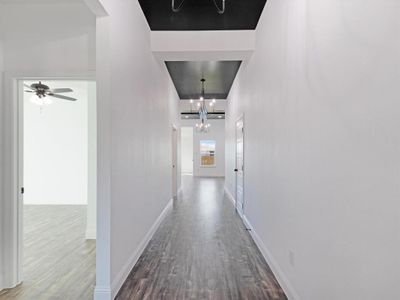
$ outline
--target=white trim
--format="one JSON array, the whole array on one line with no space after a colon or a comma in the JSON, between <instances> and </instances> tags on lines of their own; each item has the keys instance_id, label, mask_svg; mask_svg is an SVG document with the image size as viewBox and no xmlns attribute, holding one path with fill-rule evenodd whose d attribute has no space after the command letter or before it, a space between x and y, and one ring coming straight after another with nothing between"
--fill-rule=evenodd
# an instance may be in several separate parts
<instances>
[{"instance_id":1,"label":"white trim","mask_svg":"<svg viewBox=\"0 0 400 300\"><path fill-rule=\"evenodd\" d=\"M242 219L246 227L246 228L250 229L250 233L254 241L264 257L276 278L289 300L300 300L300 297L291 284L280 267L278 263L274 258L271 253L261 239L245 215Z\"/></svg>"},{"instance_id":2,"label":"white trim","mask_svg":"<svg viewBox=\"0 0 400 300\"><path fill-rule=\"evenodd\" d=\"M96 228L87 228L86 231L85 236L87 240L96 240Z\"/></svg>"},{"instance_id":3,"label":"white trim","mask_svg":"<svg viewBox=\"0 0 400 300\"><path fill-rule=\"evenodd\" d=\"M107 287L96 287L94 297L97 300L107 300L114 299L120 289L143 252L162 222L168 214L172 211L173 205L173 199L171 199L166 206L150 229L141 242L135 251L130 257L126 263L119 272L111 284L111 288Z\"/></svg>"},{"instance_id":4,"label":"white trim","mask_svg":"<svg viewBox=\"0 0 400 300\"><path fill-rule=\"evenodd\" d=\"M111 298L111 289L110 287L96 286L94 290L94 299L97 300L110 300Z\"/></svg>"},{"instance_id":5,"label":"white trim","mask_svg":"<svg viewBox=\"0 0 400 300\"><path fill-rule=\"evenodd\" d=\"M225 185L224 190L228 198L234 207L235 207L235 199L233 195Z\"/></svg>"}]
</instances>

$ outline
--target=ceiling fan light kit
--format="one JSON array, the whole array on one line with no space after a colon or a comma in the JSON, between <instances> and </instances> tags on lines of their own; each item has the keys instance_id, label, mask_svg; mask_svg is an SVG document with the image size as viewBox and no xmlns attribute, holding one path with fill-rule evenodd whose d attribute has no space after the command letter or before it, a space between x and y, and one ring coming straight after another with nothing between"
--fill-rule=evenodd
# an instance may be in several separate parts
<instances>
[{"instance_id":1,"label":"ceiling fan light kit","mask_svg":"<svg viewBox=\"0 0 400 300\"><path fill-rule=\"evenodd\" d=\"M50 98L55 98L70 101L77 101L77 99L70 97L64 96L59 93L69 93L74 91L69 88L58 88L52 89L48 86L39 81L39 83L34 83L30 85L24 84L24 87L28 89L24 91L28 93L33 93L33 94L30 100L33 103L40 106L52 104L54 101Z\"/></svg>"},{"instance_id":2,"label":"ceiling fan light kit","mask_svg":"<svg viewBox=\"0 0 400 300\"><path fill-rule=\"evenodd\" d=\"M176 5L175 0L171 0L171 7L173 12L179 12L182 8L184 4L185 0L177 0L180 1L178 5L177 3ZM221 5L218 5L216 1L218 0L212 0L215 6L217 11L219 14L223 14L225 11L225 0L219 0L222 2Z\"/></svg>"}]
</instances>

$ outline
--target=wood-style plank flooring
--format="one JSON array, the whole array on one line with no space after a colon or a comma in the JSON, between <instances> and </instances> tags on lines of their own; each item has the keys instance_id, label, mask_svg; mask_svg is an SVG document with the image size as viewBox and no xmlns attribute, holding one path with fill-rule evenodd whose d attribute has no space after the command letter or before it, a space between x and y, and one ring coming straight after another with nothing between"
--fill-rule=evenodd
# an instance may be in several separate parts
<instances>
[{"instance_id":1,"label":"wood-style plank flooring","mask_svg":"<svg viewBox=\"0 0 400 300\"><path fill-rule=\"evenodd\" d=\"M0 291L0 299L33 300L92 300L95 281L95 241L85 241L86 217L86 206L31 206L27 205L24 209L24 280L22 284L13 289Z\"/></svg>"},{"instance_id":2,"label":"wood-style plank flooring","mask_svg":"<svg viewBox=\"0 0 400 300\"><path fill-rule=\"evenodd\" d=\"M259 251L240 219L236 214L232 205L224 194L224 179L200 178L194 178L190 176L183 176L183 194L175 201L173 212L165 219L142 255L118 294L116 299L121 300L136 299L141 300L177 299L213 299L217 300L234 299L287 299L266 262Z\"/></svg>"}]
</instances>

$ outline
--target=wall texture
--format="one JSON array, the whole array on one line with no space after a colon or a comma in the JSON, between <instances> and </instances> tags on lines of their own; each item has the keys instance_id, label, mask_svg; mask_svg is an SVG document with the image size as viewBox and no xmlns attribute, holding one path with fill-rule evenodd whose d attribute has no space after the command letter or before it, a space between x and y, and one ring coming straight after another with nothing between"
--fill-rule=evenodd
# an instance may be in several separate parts
<instances>
[{"instance_id":1,"label":"wall texture","mask_svg":"<svg viewBox=\"0 0 400 300\"><path fill-rule=\"evenodd\" d=\"M101 252L98 261L103 262L109 258L110 264L110 275L108 279L107 270L98 269L96 299L108 299L107 287L111 287L111 294L114 295L132 267L144 241L158 218L172 198L172 125L179 127L178 97L166 69L165 65L157 61L151 52L150 43L150 31L144 16L137 1L109 1L101 1L110 16L98 22L98 42L103 41L105 46L97 47L98 63L98 109L104 124L109 121L108 130L108 137L100 139L100 145L107 144L111 147L105 152L101 151L99 159L104 163L103 157L108 157L111 162L103 167L110 170L109 204L99 198L99 212L110 212L109 228L105 227L98 228L97 242L111 245L109 252ZM104 225L108 221L104 217ZM104 171L102 166L99 173Z\"/></svg>"},{"instance_id":2,"label":"wall texture","mask_svg":"<svg viewBox=\"0 0 400 300\"><path fill-rule=\"evenodd\" d=\"M182 126L191 126L194 128L193 147L193 162L194 160L193 169L193 175L203 177L225 177L225 122L222 120L210 120L208 121L211 126L209 133L200 133L195 130L195 124L199 122L198 120L181 120ZM215 158L216 162L215 167L201 167L200 144L201 140L216 140L216 153Z\"/></svg>"},{"instance_id":3,"label":"wall texture","mask_svg":"<svg viewBox=\"0 0 400 300\"><path fill-rule=\"evenodd\" d=\"M234 132L235 120L241 113L245 113L245 216L250 222L279 274L280 281L295 298L307 300L396 299L400 293L398 282L400 275L400 191L399 187L400 171L400 84L400 3L396 1L355 0L351 1L339 0L269 0L266 6L257 29L256 49L252 59L243 65L228 99L226 187L234 194Z\"/></svg>"}]
</instances>

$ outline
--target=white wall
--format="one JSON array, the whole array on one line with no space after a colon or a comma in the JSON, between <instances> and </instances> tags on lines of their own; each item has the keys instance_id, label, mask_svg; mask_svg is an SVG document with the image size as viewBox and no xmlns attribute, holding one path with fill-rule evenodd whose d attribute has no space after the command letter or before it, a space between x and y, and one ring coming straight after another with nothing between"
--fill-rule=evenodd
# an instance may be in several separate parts
<instances>
[{"instance_id":1,"label":"white wall","mask_svg":"<svg viewBox=\"0 0 400 300\"><path fill-rule=\"evenodd\" d=\"M96 239L96 235L97 205L97 176L97 133L98 135L97 126L97 98L96 83L92 81L93 82L88 82L88 147L88 166L87 164L88 171L87 202L87 206L86 239Z\"/></svg>"},{"instance_id":2,"label":"white wall","mask_svg":"<svg viewBox=\"0 0 400 300\"><path fill-rule=\"evenodd\" d=\"M44 81L43 83L53 88L68 87L74 90L67 95L79 100L74 102L53 98L52 104L41 107L31 102L32 93L24 93L24 185L25 189L24 204L37 205L87 205L88 188L88 83L83 81ZM28 85L37 81L24 81Z\"/></svg>"},{"instance_id":3,"label":"white wall","mask_svg":"<svg viewBox=\"0 0 400 300\"><path fill-rule=\"evenodd\" d=\"M4 111L3 104L3 73L4 69L3 62L3 43L2 30L0 30L0 112ZM3 118L1 118L0 123L0 170L4 170L4 166L3 157L4 153L3 132ZM0 211L3 212L5 207L4 206L4 197L3 172L0 171ZM5 268L3 266L3 247L0 247L0 291L4 285L4 272ZM4 236L5 221L0 212L1 221L0 219L0 244L4 244L5 241ZM3 28L2 21L2 16L4 11L0 2L0 28Z\"/></svg>"},{"instance_id":4,"label":"white wall","mask_svg":"<svg viewBox=\"0 0 400 300\"><path fill-rule=\"evenodd\" d=\"M182 174L193 174L194 160L193 152L194 130L192 126L188 127L181 127L181 170Z\"/></svg>"},{"instance_id":5,"label":"white wall","mask_svg":"<svg viewBox=\"0 0 400 300\"><path fill-rule=\"evenodd\" d=\"M106 0L102 2L110 17L98 21L98 41L103 45L97 48L98 60L97 68L98 82L98 107L103 132L108 131L107 136L100 137L100 146L109 145L108 149L103 147L100 153L100 173L109 171L110 177L104 177L104 194L98 197L104 197L109 192L108 198L101 198L98 203L99 212L111 212L110 219L102 219L102 224L98 229L97 244L111 245L108 250L100 252L96 261L103 263L109 260L110 270L109 274L106 268L98 269L97 276L96 299L108 299L117 292L136 261L152 227L172 198L172 135L171 130L172 124L179 125L178 97L166 70L165 64L158 62L151 53L150 44L150 31L144 16L137 1L117 1ZM108 191L107 184L111 187Z\"/></svg>"},{"instance_id":6,"label":"white wall","mask_svg":"<svg viewBox=\"0 0 400 300\"><path fill-rule=\"evenodd\" d=\"M245 214L270 256L269 260L287 291L292 287L293 298L308 300L397 299L400 294L398 282L400 275L400 191L399 187L400 173L400 84L400 1L357 0L353 1L337 0L269 0L266 6L257 29L256 50L251 60L243 66L228 99L226 184L229 191L234 192L234 127L236 118L244 111L245 119ZM293 264L288 260L293 251Z\"/></svg>"},{"instance_id":7,"label":"white wall","mask_svg":"<svg viewBox=\"0 0 400 300\"><path fill-rule=\"evenodd\" d=\"M5 71L28 71L35 73L52 71L61 73L70 72L79 72L95 71L95 17L82 1L56 1L52 4L47 1L7 1L4 5L4 13L2 17L5 63Z\"/></svg>"},{"instance_id":8,"label":"white wall","mask_svg":"<svg viewBox=\"0 0 400 300\"><path fill-rule=\"evenodd\" d=\"M1 144L2 165L1 169L2 175L2 220L4 227L2 240L0 244L3 245L3 265L1 270L6 275L0 283L0 287L11 287L18 283L20 279L15 276L13 265L17 258L16 240L14 234L17 222L15 200L16 183L14 181L17 175L13 173L13 164L16 153L14 136L15 124L11 121L16 111L13 102L12 92L13 88L12 77L36 77L57 76L61 77L80 76L84 77L95 72L95 17L82 1L5 1L1 8L0 29L0 37L3 48L4 65L2 69L5 73L4 88L1 94L2 100L1 118L3 125Z\"/></svg>"},{"instance_id":9,"label":"white wall","mask_svg":"<svg viewBox=\"0 0 400 300\"><path fill-rule=\"evenodd\" d=\"M193 158L194 162L193 175L201 177L225 177L225 124L224 120L208 120L208 123L211 125L209 133L200 133L194 130L193 146ZM216 162L215 167L201 167L200 144L201 140L216 140L216 151L215 158ZM198 120L182 120L181 122L182 126L190 126L194 128L195 124L199 122Z\"/></svg>"}]
</instances>

